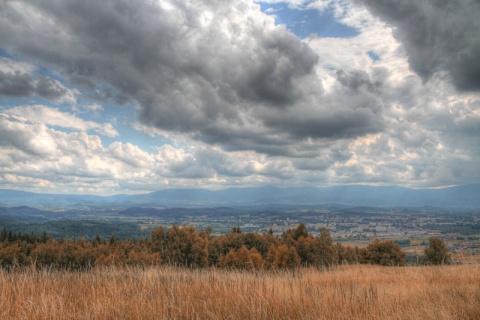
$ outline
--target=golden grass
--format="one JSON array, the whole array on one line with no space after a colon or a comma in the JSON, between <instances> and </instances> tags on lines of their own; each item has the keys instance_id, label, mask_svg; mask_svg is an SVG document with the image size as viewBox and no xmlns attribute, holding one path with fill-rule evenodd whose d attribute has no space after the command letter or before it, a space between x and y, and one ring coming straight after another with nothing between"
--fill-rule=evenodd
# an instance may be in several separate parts
<instances>
[{"instance_id":1,"label":"golden grass","mask_svg":"<svg viewBox=\"0 0 480 320\"><path fill-rule=\"evenodd\" d=\"M42 271L29 270L10 272L0 271L0 319L330 319L480 319L480 265L443 266L437 267L387 267L358 265L354 266L343 266L326 271L304 269L297 272L258 273L218 270L187 270L171 268L107 268L84 272Z\"/></svg>"}]
</instances>

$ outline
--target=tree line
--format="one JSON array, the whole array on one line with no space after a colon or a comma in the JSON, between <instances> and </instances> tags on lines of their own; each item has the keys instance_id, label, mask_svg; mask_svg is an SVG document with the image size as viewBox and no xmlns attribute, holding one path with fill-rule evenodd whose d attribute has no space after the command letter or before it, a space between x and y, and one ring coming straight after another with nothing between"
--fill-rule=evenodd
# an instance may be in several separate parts
<instances>
[{"instance_id":1,"label":"tree line","mask_svg":"<svg viewBox=\"0 0 480 320\"><path fill-rule=\"evenodd\" d=\"M316 238L308 232L304 224L300 224L296 228L286 231L280 236L275 236L270 232L262 234L242 232L237 226L228 234L217 236L212 235L211 229L197 231L194 227L173 225L169 228L159 227L151 232L150 238L116 240L114 236L107 240L101 239L98 235L90 241L86 239L54 239L45 233L41 235L16 233L3 229L0 235L0 267L8 269L27 266L56 268L72 270L87 270L94 267L112 265L118 266L139 265L167 265L191 268L201 268L212 267L230 269L257 270L274 269L293 269L301 267L312 267L325 268L340 264L375 264L387 266L405 266L405 254L397 244L390 240L381 241L377 239L364 248L345 246L340 243L333 243L329 230L323 229ZM445 245L441 239L431 237L428 247L425 251L426 262L430 264L444 264L451 263L451 258Z\"/></svg>"}]
</instances>

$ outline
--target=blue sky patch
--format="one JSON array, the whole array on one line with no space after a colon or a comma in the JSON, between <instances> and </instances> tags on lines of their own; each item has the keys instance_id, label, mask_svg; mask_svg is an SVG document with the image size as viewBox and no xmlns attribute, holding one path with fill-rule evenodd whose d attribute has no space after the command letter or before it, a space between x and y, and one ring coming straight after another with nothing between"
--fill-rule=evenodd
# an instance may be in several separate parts
<instances>
[{"instance_id":1,"label":"blue sky patch","mask_svg":"<svg viewBox=\"0 0 480 320\"><path fill-rule=\"evenodd\" d=\"M12 59L14 57L7 52L7 51L0 47L0 57L8 58Z\"/></svg>"},{"instance_id":2,"label":"blue sky patch","mask_svg":"<svg viewBox=\"0 0 480 320\"><path fill-rule=\"evenodd\" d=\"M271 3L260 3L261 10L267 14L275 16L276 23L277 25L284 24L292 32L300 38L305 38L312 34L316 34L321 37L351 38L360 34L356 29L341 23L335 18L332 10L328 9L323 12L320 12L315 9L302 9L290 8L287 4L283 3L269 4Z\"/></svg>"},{"instance_id":3,"label":"blue sky patch","mask_svg":"<svg viewBox=\"0 0 480 320\"><path fill-rule=\"evenodd\" d=\"M371 61L376 61L380 60L380 56L376 53L373 51L368 51L368 53L369 57L373 60Z\"/></svg>"}]
</instances>

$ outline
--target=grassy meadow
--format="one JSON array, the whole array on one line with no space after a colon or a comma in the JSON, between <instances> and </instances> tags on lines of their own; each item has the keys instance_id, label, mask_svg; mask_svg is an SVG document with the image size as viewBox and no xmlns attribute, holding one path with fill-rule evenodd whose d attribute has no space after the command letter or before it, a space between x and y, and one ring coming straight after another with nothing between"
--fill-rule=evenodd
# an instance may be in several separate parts
<instances>
[{"instance_id":1,"label":"grassy meadow","mask_svg":"<svg viewBox=\"0 0 480 320\"><path fill-rule=\"evenodd\" d=\"M0 272L0 319L330 319L480 319L480 264L467 265L419 267L388 267L365 265L339 266L329 270L305 269L277 272L254 272L207 269L186 270L169 267L133 267L129 268L115 267L98 268L87 272L71 272L45 269L41 270L29 269Z\"/></svg>"}]
</instances>

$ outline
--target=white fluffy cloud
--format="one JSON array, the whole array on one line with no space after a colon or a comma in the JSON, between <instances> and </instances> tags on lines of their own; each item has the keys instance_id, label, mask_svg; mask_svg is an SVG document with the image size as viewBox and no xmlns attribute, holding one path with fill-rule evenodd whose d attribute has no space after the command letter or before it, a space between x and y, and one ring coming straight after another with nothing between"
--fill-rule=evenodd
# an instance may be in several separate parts
<instances>
[{"instance_id":1,"label":"white fluffy cloud","mask_svg":"<svg viewBox=\"0 0 480 320\"><path fill-rule=\"evenodd\" d=\"M49 127L42 123L30 121L17 115L2 113L0 119L0 162L2 169L0 176L0 185L4 186L15 185L32 190L47 190L51 192L85 192L95 190L96 193L111 193L118 192L120 187L131 192L160 189L166 184L180 187L192 184L218 186L249 183L257 176L272 176L271 180L263 178L264 183L277 181L279 175L285 175L285 160L279 161L268 160L263 156L239 152L233 154L217 149L212 150L206 145L200 145L190 151L183 148L175 148L169 145L160 146L157 151L149 153L130 143L115 142L105 147L99 137L82 132L62 132Z\"/></svg>"},{"instance_id":2,"label":"white fluffy cloud","mask_svg":"<svg viewBox=\"0 0 480 320\"><path fill-rule=\"evenodd\" d=\"M53 126L82 131L94 131L102 135L109 137L114 137L118 136L117 130L109 123L101 124L91 121L86 121L72 114L59 111L59 110L47 106L39 105L28 105L30 106L13 107L5 111L6 113L20 116L32 122L38 122L48 126Z\"/></svg>"}]
</instances>

